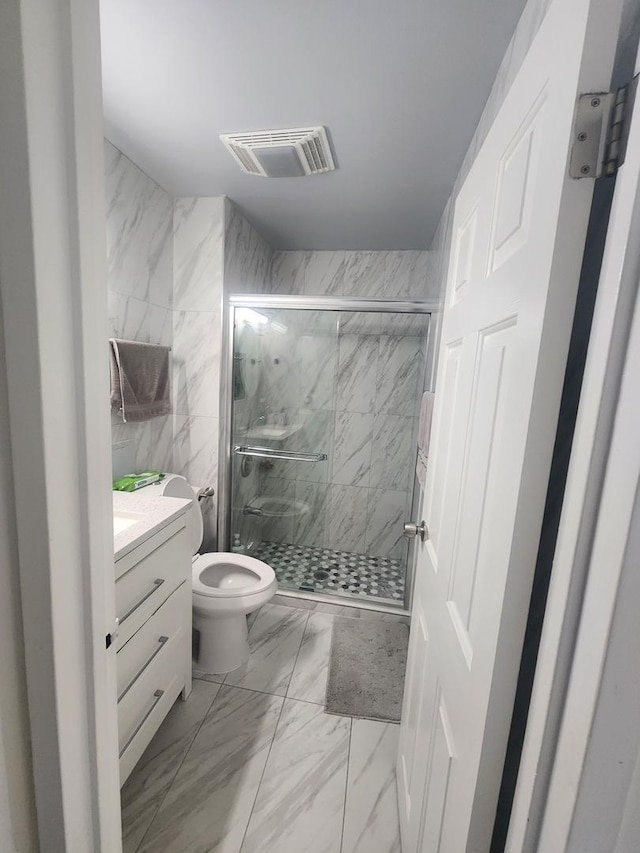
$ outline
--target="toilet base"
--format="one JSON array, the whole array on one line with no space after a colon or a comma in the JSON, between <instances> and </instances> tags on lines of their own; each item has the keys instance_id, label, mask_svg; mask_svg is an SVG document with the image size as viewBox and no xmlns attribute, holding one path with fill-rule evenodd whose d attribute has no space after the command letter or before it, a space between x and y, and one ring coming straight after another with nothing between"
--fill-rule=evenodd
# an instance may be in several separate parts
<instances>
[{"instance_id":1,"label":"toilet base","mask_svg":"<svg viewBox=\"0 0 640 853\"><path fill-rule=\"evenodd\" d=\"M218 615L214 618L203 617L194 612L193 617L193 626L199 633L199 643L198 658L194 663L197 669L208 674L224 674L235 670L247 661L250 655L246 615L243 613L225 617Z\"/></svg>"}]
</instances>

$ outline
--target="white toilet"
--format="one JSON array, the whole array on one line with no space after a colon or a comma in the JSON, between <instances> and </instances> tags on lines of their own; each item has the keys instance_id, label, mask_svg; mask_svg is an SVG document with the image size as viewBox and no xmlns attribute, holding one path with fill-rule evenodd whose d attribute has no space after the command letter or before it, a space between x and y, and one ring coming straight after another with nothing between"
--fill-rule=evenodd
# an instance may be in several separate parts
<instances>
[{"instance_id":1,"label":"white toilet","mask_svg":"<svg viewBox=\"0 0 640 853\"><path fill-rule=\"evenodd\" d=\"M145 487L145 492L171 497L193 499L193 504L187 515L187 526L194 554L192 572L193 627L199 632L199 649L196 669L213 674L227 673L241 666L249 657L246 616L270 600L278 589L274 571L266 563L242 554L220 552L197 554L203 538L203 518L196 495L183 476L175 474L167 474L162 481Z\"/></svg>"}]
</instances>

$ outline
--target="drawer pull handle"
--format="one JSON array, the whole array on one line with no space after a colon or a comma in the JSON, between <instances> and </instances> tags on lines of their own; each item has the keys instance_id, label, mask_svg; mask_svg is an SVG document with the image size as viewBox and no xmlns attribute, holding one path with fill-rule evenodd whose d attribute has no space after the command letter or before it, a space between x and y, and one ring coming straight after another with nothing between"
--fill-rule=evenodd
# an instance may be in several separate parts
<instances>
[{"instance_id":1,"label":"drawer pull handle","mask_svg":"<svg viewBox=\"0 0 640 853\"><path fill-rule=\"evenodd\" d=\"M164 694L163 690L158 689L153 693L154 701L141 720L138 724L135 729L122 748L119 753L119 758L121 758L136 737L143 726Z\"/></svg>"},{"instance_id":2,"label":"drawer pull handle","mask_svg":"<svg viewBox=\"0 0 640 853\"><path fill-rule=\"evenodd\" d=\"M141 668L130 681L119 696L117 701L120 702L126 694L131 688L148 667L162 649L164 645L169 639L167 636L160 636L158 639L158 645L151 655Z\"/></svg>"},{"instance_id":3,"label":"drawer pull handle","mask_svg":"<svg viewBox=\"0 0 640 853\"><path fill-rule=\"evenodd\" d=\"M152 589L149 590L124 616L120 618L120 626L151 596L155 593L160 586L164 583L164 579L158 578L154 580Z\"/></svg>"}]
</instances>

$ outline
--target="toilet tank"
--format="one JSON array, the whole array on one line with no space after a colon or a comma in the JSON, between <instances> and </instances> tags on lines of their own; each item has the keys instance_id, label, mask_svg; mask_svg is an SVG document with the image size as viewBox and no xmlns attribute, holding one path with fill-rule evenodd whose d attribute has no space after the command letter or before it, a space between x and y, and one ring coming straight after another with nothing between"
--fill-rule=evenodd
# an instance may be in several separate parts
<instances>
[{"instance_id":1,"label":"toilet tank","mask_svg":"<svg viewBox=\"0 0 640 853\"><path fill-rule=\"evenodd\" d=\"M145 494L176 498L189 499L193 501L191 508L187 512L187 528L193 555L197 554L202 543L203 537L203 519L199 503L196 494L183 476L168 472L162 480L145 487Z\"/></svg>"}]
</instances>

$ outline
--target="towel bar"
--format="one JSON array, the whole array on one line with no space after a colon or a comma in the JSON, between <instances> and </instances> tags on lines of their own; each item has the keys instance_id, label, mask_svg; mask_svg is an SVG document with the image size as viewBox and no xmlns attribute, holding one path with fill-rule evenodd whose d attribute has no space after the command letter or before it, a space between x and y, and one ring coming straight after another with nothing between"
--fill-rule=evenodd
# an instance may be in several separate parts
<instances>
[{"instance_id":1,"label":"towel bar","mask_svg":"<svg viewBox=\"0 0 640 853\"><path fill-rule=\"evenodd\" d=\"M265 458L310 462L317 462L326 461L328 457L326 453L312 453L276 450L271 448L256 446L236 445L233 452L238 455Z\"/></svg>"}]
</instances>

